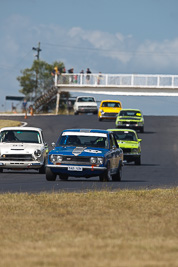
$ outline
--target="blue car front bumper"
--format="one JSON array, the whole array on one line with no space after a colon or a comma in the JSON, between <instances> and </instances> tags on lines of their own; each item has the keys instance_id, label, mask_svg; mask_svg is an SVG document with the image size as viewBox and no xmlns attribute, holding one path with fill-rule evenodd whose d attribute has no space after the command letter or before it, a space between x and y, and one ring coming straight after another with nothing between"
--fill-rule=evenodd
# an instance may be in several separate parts
<instances>
[{"instance_id":1,"label":"blue car front bumper","mask_svg":"<svg viewBox=\"0 0 178 267\"><path fill-rule=\"evenodd\" d=\"M79 166L73 165L53 165L47 164L46 167L51 169L52 172L58 174L65 174L69 176L80 177L92 177L100 175L104 172L107 168L103 166L102 167L98 166L93 166L77 165Z\"/></svg>"}]
</instances>

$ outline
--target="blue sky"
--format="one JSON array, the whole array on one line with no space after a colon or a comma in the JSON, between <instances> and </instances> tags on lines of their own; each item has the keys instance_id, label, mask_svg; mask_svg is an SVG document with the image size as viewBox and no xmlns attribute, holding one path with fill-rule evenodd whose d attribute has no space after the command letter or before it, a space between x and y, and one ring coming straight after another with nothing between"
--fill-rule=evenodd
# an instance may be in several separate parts
<instances>
[{"instance_id":1,"label":"blue sky","mask_svg":"<svg viewBox=\"0 0 178 267\"><path fill-rule=\"evenodd\" d=\"M0 58L0 78L1 82L0 89L1 94L0 107L4 103L5 95L20 95L19 92L20 87L16 77L20 75L20 71L31 66L35 58L35 54L31 47L37 47L39 42L42 50L40 54L40 59L50 63L57 61L63 61L67 69L73 67L75 72L79 72L83 69L90 68L93 73L101 72L104 73L129 73L152 74L178 74L178 18L177 14L178 6L178 0L92 0L88 1L84 0L52 0L48 1L44 0L0 0L0 45L1 49Z\"/></svg>"}]
</instances>

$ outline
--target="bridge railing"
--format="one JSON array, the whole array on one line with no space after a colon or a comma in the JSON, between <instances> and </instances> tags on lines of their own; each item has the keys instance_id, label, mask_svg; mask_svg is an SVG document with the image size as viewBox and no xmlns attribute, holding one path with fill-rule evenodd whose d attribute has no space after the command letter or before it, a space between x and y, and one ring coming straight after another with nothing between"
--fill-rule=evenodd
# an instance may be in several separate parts
<instances>
[{"instance_id":1,"label":"bridge railing","mask_svg":"<svg viewBox=\"0 0 178 267\"><path fill-rule=\"evenodd\" d=\"M178 75L155 75L133 74L104 74L100 73L90 74L91 75L85 74L76 73L74 74L67 74L55 75L55 86L67 85L80 86L104 86L125 87L129 87L156 88L178 88Z\"/></svg>"}]
</instances>

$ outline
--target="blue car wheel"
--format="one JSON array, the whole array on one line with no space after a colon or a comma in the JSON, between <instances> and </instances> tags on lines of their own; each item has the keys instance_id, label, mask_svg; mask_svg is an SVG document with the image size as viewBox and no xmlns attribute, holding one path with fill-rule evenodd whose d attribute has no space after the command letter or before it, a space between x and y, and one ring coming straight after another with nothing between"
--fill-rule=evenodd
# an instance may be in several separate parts
<instances>
[{"instance_id":1,"label":"blue car wheel","mask_svg":"<svg viewBox=\"0 0 178 267\"><path fill-rule=\"evenodd\" d=\"M121 181L122 175L122 165L120 164L118 168L118 170L116 174L112 176L112 180L115 181Z\"/></svg>"},{"instance_id":2,"label":"blue car wheel","mask_svg":"<svg viewBox=\"0 0 178 267\"><path fill-rule=\"evenodd\" d=\"M101 182L106 182L111 180L111 174L110 167L110 163L108 162L106 171L102 174L99 176Z\"/></svg>"}]
</instances>

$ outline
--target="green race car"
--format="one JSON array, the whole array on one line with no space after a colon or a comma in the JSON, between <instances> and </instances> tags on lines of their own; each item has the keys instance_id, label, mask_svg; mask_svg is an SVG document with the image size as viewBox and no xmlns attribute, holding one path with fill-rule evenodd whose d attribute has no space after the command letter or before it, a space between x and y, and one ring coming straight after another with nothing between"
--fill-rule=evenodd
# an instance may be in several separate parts
<instances>
[{"instance_id":1,"label":"green race car","mask_svg":"<svg viewBox=\"0 0 178 267\"><path fill-rule=\"evenodd\" d=\"M135 162L135 165L140 165L141 163L141 144L142 139L138 139L138 137L136 131L131 129L107 129L110 131L114 132L119 146L123 151L124 157L124 161L129 162Z\"/></svg>"},{"instance_id":2,"label":"green race car","mask_svg":"<svg viewBox=\"0 0 178 267\"><path fill-rule=\"evenodd\" d=\"M139 109L122 109L118 114L115 122L116 126L116 128L130 128L135 130L139 129L142 134L144 131L144 119L142 113Z\"/></svg>"}]
</instances>

